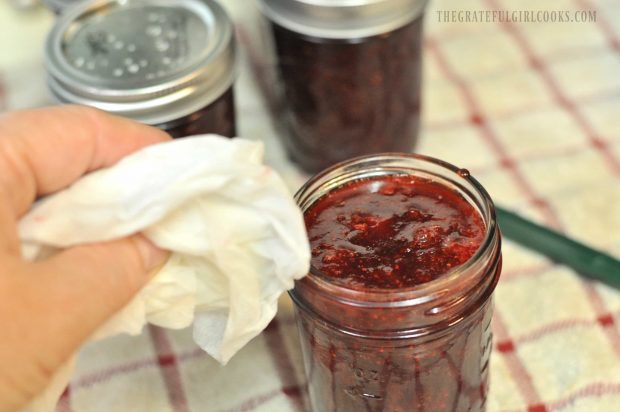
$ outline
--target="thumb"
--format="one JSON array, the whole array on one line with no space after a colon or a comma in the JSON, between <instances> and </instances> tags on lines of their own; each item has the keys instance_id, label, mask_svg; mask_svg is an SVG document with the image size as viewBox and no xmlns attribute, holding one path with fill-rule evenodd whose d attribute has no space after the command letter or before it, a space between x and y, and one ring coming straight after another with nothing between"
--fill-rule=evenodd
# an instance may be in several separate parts
<instances>
[{"instance_id":1,"label":"thumb","mask_svg":"<svg viewBox=\"0 0 620 412\"><path fill-rule=\"evenodd\" d=\"M68 249L44 261L29 263L5 256L0 272L0 323L3 327L3 337L0 341L0 403L0 411L6 405L22 405L45 387L55 372L102 323L128 303L131 299L151 277L155 269L166 261L167 253L159 249L140 234L127 238L110 242L81 246Z\"/></svg>"},{"instance_id":2,"label":"thumb","mask_svg":"<svg viewBox=\"0 0 620 412\"><path fill-rule=\"evenodd\" d=\"M47 260L31 264L29 269L34 272L29 286L30 314L38 317L33 320L40 329L40 337L47 340L51 339L56 347L47 349L52 356L49 365L52 369L61 364L105 321L129 302L136 293L141 289L168 257L168 253L158 248L140 234L124 239L103 243L80 246L65 250Z\"/></svg>"}]
</instances>

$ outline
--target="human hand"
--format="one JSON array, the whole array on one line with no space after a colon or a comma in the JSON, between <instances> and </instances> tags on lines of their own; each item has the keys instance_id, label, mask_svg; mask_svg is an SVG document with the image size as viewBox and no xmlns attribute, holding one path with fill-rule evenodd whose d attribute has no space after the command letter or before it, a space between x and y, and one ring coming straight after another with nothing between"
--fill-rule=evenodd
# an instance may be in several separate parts
<instances>
[{"instance_id":1,"label":"human hand","mask_svg":"<svg viewBox=\"0 0 620 412\"><path fill-rule=\"evenodd\" d=\"M0 117L0 240L0 412L15 410L23 406L44 388L55 372L100 325L125 305L150 278L149 273L165 262L167 254L139 235L114 241L70 248L40 262L25 262L21 256L16 222L31 208L36 198L65 188L86 173L112 165L124 156L145 146L170 139L164 132L92 109L74 106L11 113Z\"/></svg>"}]
</instances>

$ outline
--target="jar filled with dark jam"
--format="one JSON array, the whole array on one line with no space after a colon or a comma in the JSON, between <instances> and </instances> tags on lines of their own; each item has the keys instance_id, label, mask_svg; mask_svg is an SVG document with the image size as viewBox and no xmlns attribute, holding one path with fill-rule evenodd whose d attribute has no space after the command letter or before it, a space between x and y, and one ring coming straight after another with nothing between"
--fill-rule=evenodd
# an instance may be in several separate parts
<instances>
[{"instance_id":1,"label":"jar filled with dark jam","mask_svg":"<svg viewBox=\"0 0 620 412\"><path fill-rule=\"evenodd\" d=\"M223 8L215 0L172 0L142 1L99 0L78 3L62 11L46 41L46 63L50 91L57 101L91 106L166 130L175 138L194 134L211 133L232 137L236 135L233 84L235 77L235 40L232 22Z\"/></svg>"},{"instance_id":2,"label":"jar filled with dark jam","mask_svg":"<svg viewBox=\"0 0 620 412\"><path fill-rule=\"evenodd\" d=\"M501 271L501 242L492 202L485 190L467 172L435 159L414 155L382 154L359 158L336 165L311 179L295 196L303 211L312 249L311 272L296 284L290 295L294 300L311 403L314 412L407 412L484 411L488 387L488 374L491 340L492 294Z\"/></svg>"},{"instance_id":3,"label":"jar filled with dark jam","mask_svg":"<svg viewBox=\"0 0 620 412\"><path fill-rule=\"evenodd\" d=\"M261 0L260 5L271 26L280 93L285 142L290 156L306 171L315 172L340 161L356 156L380 152L411 151L416 141L419 127L423 22L423 16L426 0L367 0L353 1Z\"/></svg>"}]
</instances>

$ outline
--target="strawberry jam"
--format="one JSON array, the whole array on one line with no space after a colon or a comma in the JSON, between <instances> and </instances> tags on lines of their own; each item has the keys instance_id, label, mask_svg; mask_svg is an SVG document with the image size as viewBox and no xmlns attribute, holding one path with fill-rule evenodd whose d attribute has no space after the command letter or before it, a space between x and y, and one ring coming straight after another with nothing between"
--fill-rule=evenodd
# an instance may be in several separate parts
<instances>
[{"instance_id":1,"label":"strawberry jam","mask_svg":"<svg viewBox=\"0 0 620 412\"><path fill-rule=\"evenodd\" d=\"M290 293L295 305L310 401L314 412L397 412L484 411L488 384L488 366L491 346L492 293L499 277L501 265L501 244L491 199L475 179L444 162L416 155L383 154L359 158L337 165L314 177L298 193L296 198L304 213L312 250L312 266L309 275L297 282Z\"/></svg>"},{"instance_id":2,"label":"strawberry jam","mask_svg":"<svg viewBox=\"0 0 620 412\"><path fill-rule=\"evenodd\" d=\"M396 175L355 181L333 191L314 204L304 215L312 247L312 264L333 282L352 288L381 288L388 289L412 287L432 280L463 263L472 257L481 244L485 231L480 215L459 195L444 185L417 177Z\"/></svg>"}]
</instances>

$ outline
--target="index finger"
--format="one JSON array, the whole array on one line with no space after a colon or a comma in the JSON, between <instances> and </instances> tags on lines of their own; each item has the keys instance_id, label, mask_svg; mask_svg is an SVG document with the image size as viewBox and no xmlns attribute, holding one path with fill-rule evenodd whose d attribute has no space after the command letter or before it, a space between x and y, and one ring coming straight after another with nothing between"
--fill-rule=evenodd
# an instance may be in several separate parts
<instances>
[{"instance_id":1,"label":"index finger","mask_svg":"<svg viewBox=\"0 0 620 412\"><path fill-rule=\"evenodd\" d=\"M113 165L124 156L148 145L165 141L171 138L164 132L126 119L113 116L92 108L76 106L63 106L10 113L0 119L0 192L4 191L17 218L28 211L32 203L37 197L57 191L68 186L84 174L94 170Z\"/></svg>"}]
</instances>

